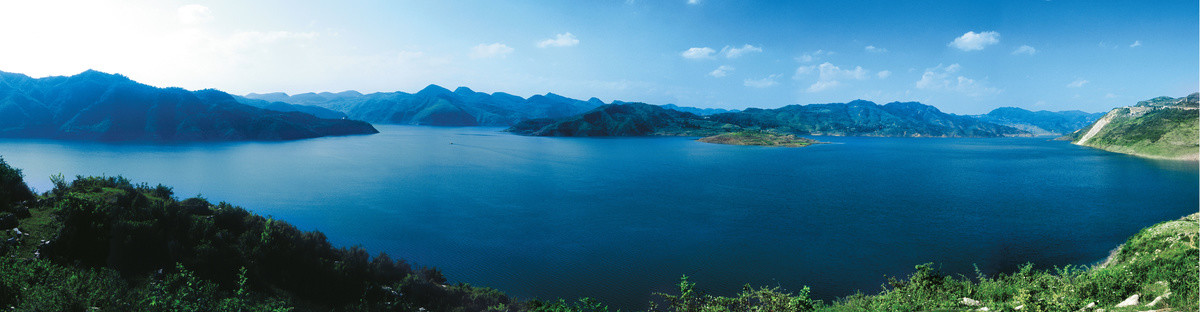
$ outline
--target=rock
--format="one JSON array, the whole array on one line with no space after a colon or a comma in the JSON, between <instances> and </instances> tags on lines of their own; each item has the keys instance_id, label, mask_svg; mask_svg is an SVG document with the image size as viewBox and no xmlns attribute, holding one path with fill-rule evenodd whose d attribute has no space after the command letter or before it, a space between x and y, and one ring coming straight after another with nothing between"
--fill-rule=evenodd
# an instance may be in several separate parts
<instances>
[{"instance_id":1,"label":"rock","mask_svg":"<svg viewBox=\"0 0 1200 312\"><path fill-rule=\"evenodd\" d=\"M11 213L0 213L0 230L5 230L17 227L19 223L16 216Z\"/></svg>"},{"instance_id":2,"label":"rock","mask_svg":"<svg viewBox=\"0 0 1200 312\"><path fill-rule=\"evenodd\" d=\"M1016 307L1014 307L1014 310L1020 310L1024 308L1024 305L1020 305Z\"/></svg>"},{"instance_id":3,"label":"rock","mask_svg":"<svg viewBox=\"0 0 1200 312\"><path fill-rule=\"evenodd\" d=\"M1076 311L1079 312L1086 311L1093 308L1097 306L1096 302L1093 301L1084 307Z\"/></svg>"},{"instance_id":4,"label":"rock","mask_svg":"<svg viewBox=\"0 0 1200 312\"><path fill-rule=\"evenodd\" d=\"M972 306L979 306L981 303L978 301L970 298L964 297L962 299L961 297L961 302L963 305Z\"/></svg>"},{"instance_id":5,"label":"rock","mask_svg":"<svg viewBox=\"0 0 1200 312\"><path fill-rule=\"evenodd\" d=\"M1139 294L1134 294L1123 301L1117 304L1115 307L1125 307L1134 306L1138 304L1140 296Z\"/></svg>"},{"instance_id":6,"label":"rock","mask_svg":"<svg viewBox=\"0 0 1200 312\"><path fill-rule=\"evenodd\" d=\"M1149 303L1144 306L1148 307L1153 307L1157 305L1167 298L1171 295L1171 294L1170 290L1162 295L1157 297L1154 299Z\"/></svg>"},{"instance_id":7,"label":"rock","mask_svg":"<svg viewBox=\"0 0 1200 312\"><path fill-rule=\"evenodd\" d=\"M984 312L989 311L991 310L987 307L982 307L974 310L976 311L980 311Z\"/></svg>"}]
</instances>

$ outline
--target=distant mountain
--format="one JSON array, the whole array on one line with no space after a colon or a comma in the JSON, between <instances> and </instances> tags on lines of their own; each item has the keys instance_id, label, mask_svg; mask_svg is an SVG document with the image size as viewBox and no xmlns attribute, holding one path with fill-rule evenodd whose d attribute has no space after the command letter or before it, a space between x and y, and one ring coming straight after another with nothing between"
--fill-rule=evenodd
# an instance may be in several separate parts
<instances>
[{"instance_id":1,"label":"distant mountain","mask_svg":"<svg viewBox=\"0 0 1200 312\"><path fill-rule=\"evenodd\" d=\"M524 98L500 92L490 94L477 92L463 86L452 91L436 85L430 85L415 94L396 92L364 94L353 91L334 93L307 93L288 96L282 93L246 94L245 98L301 105L313 105L344 113L351 119L359 119L375 123L445 126L509 126L528 119L565 117L582 113L605 103L595 98L585 101L568 98L551 93Z\"/></svg>"},{"instance_id":2,"label":"distant mountain","mask_svg":"<svg viewBox=\"0 0 1200 312\"><path fill-rule=\"evenodd\" d=\"M269 110L283 112L293 112L293 111L305 113L324 119L344 119L348 117L346 114L321 107L308 105L292 104L276 101L271 101L247 98L242 96L232 95L239 103Z\"/></svg>"},{"instance_id":3,"label":"distant mountain","mask_svg":"<svg viewBox=\"0 0 1200 312\"><path fill-rule=\"evenodd\" d=\"M806 135L919 137L978 137L1029 136L1029 132L1014 128L981 121L974 118L944 113L931 106L913 102L903 103L897 102L881 105L861 100L848 103L792 105L776 109L760 109L752 108L739 112L717 114L705 117L644 104L613 104L604 106L580 115L565 118L528 120L507 130L519 134L543 136L614 136L669 135L704 136L744 129L766 129L787 133Z\"/></svg>"},{"instance_id":4,"label":"distant mountain","mask_svg":"<svg viewBox=\"0 0 1200 312\"><path fill-rule=\"evenodd\" d=\"M36 79L20 74L0 72L0 136L7 137L117 141L220 141L245 140L291 140L325 136L378 133L371 125L360 121L318 118L312 115L298 112L278 112L240 104L232 95L216 90L189 91L179 88L157 88L135 82L123 76L90 70L77 75L68 77L59 76Z\"/></svg>"},{"instance_id":5,"label":"distant mountain","mask_svg":"<svg viewBox=\"0 0 1200 312\"><path fill-rule=\"evenodd\" d=\"M506 130L517 134L539 136L647 136L651 135L666 136L708 136L741 129L735 126L711 121L691 113L681 112L643 103L626 103L624 104L608 104L579 115L560 118L542 118L523 121Z\"/></svg>"},{"instance_id":6,"label":"distant mountain","mask_svg":"<svg viewBox=\"0 0 1200 312\"><path fill-rule=\"evenodd\" d=\"M665 109L670 109L682 112L686 112L694 114L701 116L705 116L723 113L736 112L740 110L734 110L711 108L706 108L684 107L678 106L674 104L659 105ZM614 104L618 104L615 101Z\"/></svg>"},{"instance_id":7,"label":"distant mountain","mask_svg":"<svg viewBox=\"0 0 1200 312\"><path fill-rule=\"evenodd\" d=\"M1190 160L1200 160L1200 110L1197 109L1200 93L1194 93L1186 97L1178 98L1161 97L1141 102L1133 106L1116 108L1107 113L1093 124L1067 136L1074 144L1098 148L1109 151L1145 157Z\"/></svg>"},{"instance_id":8,"label":"distant mountain","mask_svg":"<svg viewBox=\"0 0 1200 312\"><path fill-rule=\"evenodd\" d=\"M710 120L746 127L758 127L799 134L845 136L918 137L980 137L1029 136L1029 132L1014 128L978 120L974 118L944 113L932 106L914 102L893 102L882 106L869 101L857 100L847 103L791 105L775 109L764 109L750 108L741 112L719 114L708 116Z\"/></svg>"},{"instance_id":9,"label":"distant mountain","mask_svg":"<svg viewBox=\"0 0 1200 312\"><path fill-rule=\"evenodd\" d=\"M1076 110L1055 112L1047 111L1031 111L1014 107L1002 107L993 110L987 114L972 116L984 121L1016 128L1026 131L1038 136L1049 135L1059 136L1073 132L1089 125L1102 117L1105 113L1088 113Z\"/></svg>"}]
</instances>

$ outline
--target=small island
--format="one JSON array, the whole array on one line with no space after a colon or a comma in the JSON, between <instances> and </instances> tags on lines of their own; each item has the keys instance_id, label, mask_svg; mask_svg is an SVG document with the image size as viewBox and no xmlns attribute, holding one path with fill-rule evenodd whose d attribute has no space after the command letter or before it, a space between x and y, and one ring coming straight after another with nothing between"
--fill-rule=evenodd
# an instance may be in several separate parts
<instances>
[{"instance_id":1,"label":"small island","mask_svg":"<svg viewBox=\"0 0 1200 312\"><path fill-rule=\"evenodd\" d=\"M699 142L733 145L776 146L781 147L801 147L822 143L811 139L796 136L792 134L788 134L771 131L753 130L730 132L717 135L700 138Z\"/></svg>"}]
</instances>

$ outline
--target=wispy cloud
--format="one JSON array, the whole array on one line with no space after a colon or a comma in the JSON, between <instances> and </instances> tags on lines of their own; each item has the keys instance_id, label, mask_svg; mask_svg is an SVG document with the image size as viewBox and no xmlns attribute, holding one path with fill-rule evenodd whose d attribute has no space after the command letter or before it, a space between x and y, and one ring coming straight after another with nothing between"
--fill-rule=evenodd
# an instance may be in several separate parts
<instances>
[{"instance_id":1,"label":"wispy cloud","mask_svg":"<svg viewBox=\"0 0 1200 312\"><path fill-rule=\"evenodd\" d=\"M734 70L735 70L735 68L730 66L723 65L707 74L710 76L718 78L724 77L730 72Z\"/></svg>"},{"instance_id":2,"label":"wispy cloud","mask_svg":"<svg viewBox=\"0 0 1200 312\"><path fill-rule=\"evenodd\" d=\"M984 49L987 46L997 44L1000 36L998 32L993 31L989 31L978 33L969 30L968 32L952 41L952 42L947 45L964 51L975 51Z\"/></svg>"},{"instance_id":3,"label":"wispy cloud","mask_svg":"<svg viewBox=\"0 0 1200 312\"><path fill-rule=\"evenodd\" d=\"M180 23L185 24L199 24L211 21L213 20L212 11L207 7L196 4L183 5L177 9L177 18Z\"/></svg>"},{"instance_id":4,"label":"wispy cloud","mask_svg":"<svg viewBox=\"0 0 1200 312\"><path fill-rule=\"evenodd\" d=\"M927 90L955 92L974 97L999 93L1002 91L994 87L990 87L983 83L957 74L961 67L958 63L947 66L939 65L936 67L926 69L920 80L915 83L916 88Z\"/></svg>"},{"instance_id":5,"label":"wispy cloud","mask_svg":"<svg viewBox=\"0 0 1200 312\"><path fill-rule=\"evenodd\" d=\"M1136 41L1129 46L1130 48L1142 46L1142 42L1141 44L1140 40L1134 40Z\"/></svg>"},{"instance_id":6,"label":"wispy cloud","mask_svg":"<svg viewBox=\"0 0 1200 312\"><path fill-rule=\"evenodd\" d=\"M863 49L867 52L876 53L884 53L888 51L887 49L883 48L876 47L872 45L868 45Z\"/></svg>"},{"instance_id":7,"label":"wispy cloud","mask_svg":"<svg viewBox=\"0 0 1200 312\"><path fill-rule=\"evenodd\" d=\"M692 5L694 5L699 4L700 0L687 0L687 4Z\"/></svg>"},{"instance_id":8,"label":"wispy cloud","mask_svg":"<svg viewBox=\"0 0 1200 312\"><path fill-rule=\"evenodd\" d=\"M795 58L797 62L806 63L810 63L812 62L834 54L835 53L831 51L819 50L803 54Z\"/></svg>"},{"instance_id":9,"label":"wispy cloud","mask_svg":"<svg viewBox=\"0 0 1200 312\"><path fill-rule=\"evenodd\" d=\"M1072 88L1079 88L1083 86L1088 83L1089 83L1089 81L1084 79L1076 79L1076 80L1066 85L1067 87Z\"/></svg>"},{"instance_id":10,"label":"wispy cloud","mask_svg":"<svg viewBox=\"0 0 1200 312\"><path fill-rule=\"evenodd\" d=\"M578 45L580 41L572 34L569 32L566 33L558 34L554 37L556 38L546 39L541 41L537 43L537 47L541 48L554 47L569 47L573 46Z\"/></svg>"},{"instance_id":11,"label":"wispy cloud","mask_svg":"<svg viewBox=\"0 0 1200 312\"><path fill-rule=\"evenodd\" d=\"M763 50L759 47L748 44L744 44L741 48L737 48L729 46L725 46L721 51L721 54L725 55L727 59L728 58L737 58L745 54L755 52L762 52Z\"/></svg>"},{"instance_id":12,"label":"wispy cloud","mask_svg":"<svg viewBox=\"0 0 1200 312\"><path fill-rule=\"evenodd\" d=\"M484 58L497 58L495 57L503 58L514 51L514 49L502 43L493 43L491 44L480 44L472 48L470 54L471 58L481 59Z\"/></svg>"},{"instance_id":13,"label":"wispy cloud","mask_svg":"<svg viewBox=\"0 0 1200 312\"><path fill-rule=\"evenodd\" d=\"M681 53L681 56L688 59L711 59L716 52L714 49L707 47L694 47L688 49Z\"/></svg>"},{"instance_id":14,"label":"wispy cloud","mask_svg":"<svg viewBox=\"0 0 1200 312\"><path fill-rule=\"evenodd\" d=\"M781 76L780 74L773 74L761 79L744 79L744 85L748 87L759 88L765 88L775 86L779 83L775 80Z\"/></svg>"},{"instance_id":15,"label":"wispy cloud","mask_svg":"<svg viewBox=\"0 0 1200 312\"><path fill-rule=\"evenodd\" d=\"M884 70L877 73L878 78L883 79L885 79L889 77L893 73L887 70Z\"/></svg>"},{"instance_id":16,"label":"wispy cloud","mask_svg":"<svg viewBox=\"0 0 1200 312\"><path fill-rule=\"evenodd\" d=\"M1013 55L1033 55L1037 53L1037 50L1033 47L1026 45L1022 45L1010 53Z\"/></svg>"}]
</instances>

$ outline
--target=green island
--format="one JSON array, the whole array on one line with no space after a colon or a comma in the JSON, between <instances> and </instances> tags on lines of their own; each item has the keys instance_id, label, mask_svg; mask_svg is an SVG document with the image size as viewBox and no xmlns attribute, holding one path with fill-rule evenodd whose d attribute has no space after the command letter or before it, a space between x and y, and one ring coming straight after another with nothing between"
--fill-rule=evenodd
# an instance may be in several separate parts
<instances>
[{"instance_id":1,"label":"green island","mask_svg":"<svg viewBox=\"0 0 1200 312\"><path fill-rule=\"evenodd\" d=\"M708 143L735 145L767 146L782 147L803 147L819 143L818 141L789 134L780 133L772 131L750 130L719 134L701 138L697 141Z\"/></svg>"},{"instance_id":2,"label":"green island","mask_svg":"<svg viewBox=\"0 0 1200 312\"><path fill-rule=\"evenodd\" d=\"M371 257L362 247L334 247L321 232L303 232L286 222L252 214L244 209L224 202L214 204L201 197L177 199L169 186L133 183L122 177L78 177L68 182L62 175L52 176L53 189L40 195L30 191L19 171L0 161L0 308L17 311L541 311L545 312L614 311L594 299L512 299L498 290L461 283L450 284L436 267L416 266L382 253ZM980 273L973 277L945 275L933 264L918 264L909 276L888 278L882 290L873 294L859 293L828 302L811 299L807 286L794 291L776 287L745 287L739 294L709 295L683 275L676 291L658 294L649 311L1097 311L1196 311L1200 252L1197 248L1200 213L1144 228L1115 250L1103 264L1089 267L1071 266L1038 270L1028 263L1015 272L990 276Z\"/></svg>"}]
</instances>

